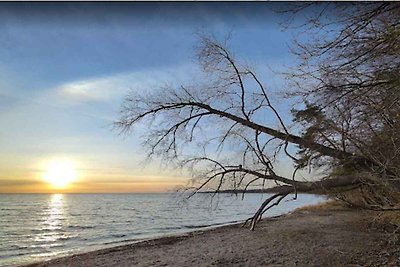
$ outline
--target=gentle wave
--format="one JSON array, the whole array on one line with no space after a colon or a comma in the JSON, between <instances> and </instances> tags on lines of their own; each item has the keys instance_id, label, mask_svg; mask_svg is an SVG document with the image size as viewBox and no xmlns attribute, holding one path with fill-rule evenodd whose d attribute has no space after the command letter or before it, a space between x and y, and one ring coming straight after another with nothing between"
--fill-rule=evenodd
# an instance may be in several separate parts
<instances>
[{"instance_id":1,"label":"gentle wave","mask_svg":"<svg viewBox=\"0 0 400 267\"><path fill-rule=\"evenodd\" d=\"M233 224L241 222L242 221L227 221L229 222L219 223L210 224L196 225L185 225L182 227L189 229L206 228L208 227L219 226Z\"/></svg>"},{"instance_id":2,"label":"gentle wave","mask_svg":"<svg viewBox=\"0 0 400 267\"><path fill-rule=\"evenodd\" d=\"M93 226L84 226L74 225L70 225L68 226L67 227L67 228L72 229L93 229L97 227Z\"/></svg>"}]
</instances>

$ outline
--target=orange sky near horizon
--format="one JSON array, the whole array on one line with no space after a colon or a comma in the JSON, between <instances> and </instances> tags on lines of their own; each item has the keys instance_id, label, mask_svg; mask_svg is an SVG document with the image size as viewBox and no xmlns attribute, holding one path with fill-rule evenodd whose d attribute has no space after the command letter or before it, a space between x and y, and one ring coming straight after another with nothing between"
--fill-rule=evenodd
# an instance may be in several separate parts
<instances>
[{"instance_id":1,"label":"orange sky near horizon","mask_svg":"<svg viewBox=\"0 0 400 267\"><path fill-rule=\"evenodd\" d=\"M174 191L177 187L185 185L186 181L174 178L168 179L161 179L155 180L151 179L147 182L144 180L136 181L133 176L130 183L128 177L126 182L113 182L111 178L110 181L87 181L89 182L82 181L72 182L62 187L57 187L45 181L31 180L21 180L15 179L13 183L9 180L0 179L0 193L154 193Z\"/></svg>"},{"instance_id":2,"label":"orange sky near horizon","mask_svg":"<svg viewBox=\"0 0 400 267\"><path fill-rule=\"evenodd\" d=\"M159 193L172 191L178 187L180 183L172 181L173 182L152 182L144 183L146 182L134 183L136 182L128 183L115 183L111 182L107 183L96 183L92 184L82 183L71 184L63 188L55 188L45 182L36 184L24 185L13 185L1 187L0 193Z\"/></svg>"},{"instance_id":3,"label":"orange sky near horizon","mask_svg":"<svg viewBox=\"0 0 400 267\"><path fill-rule=\"evenodd\" d=\"M10 167L8 171L0 173L0 193L125 193L166 192L175 190L178 186L184 186L188 180L186 177L177 175L173 170L165 170L161 171L159 167L151 166L145 169L133 169L131 170L106 168L106 170L91 169L91 166L85 165L84 161L73 160L63 157L59 158L47 159L33 164L30 168L18 168L18 166ZM62 165L68 163L68 167L61 167L54 169L54 162ZM62 179L67 179L63 183Z\"/></svg>"}]
</instances>

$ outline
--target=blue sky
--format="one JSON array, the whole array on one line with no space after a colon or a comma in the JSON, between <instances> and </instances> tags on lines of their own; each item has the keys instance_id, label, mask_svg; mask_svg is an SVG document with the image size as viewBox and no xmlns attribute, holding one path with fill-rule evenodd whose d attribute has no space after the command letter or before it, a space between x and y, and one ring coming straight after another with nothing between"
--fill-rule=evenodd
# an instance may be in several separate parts
<instances>
[{"instance_id":1,"label":"blue sky","mask_svg":"<svg viewBox=\"0 0 400 267\"><path fill-rule=\"evenodd\" d=\"M0 124L0 191L34 191L35 185L42 183L41 173L45 170L47 161L65 157L71 160L82 177L80 187L82 192L90 191L89 183L98 183L101 191L118 191L123 188L129 191L160 190L185 181L187 175L170 170L161 171L155 164L142 169L143 153L138 136L121 137L111 130L112 122L118 118L118 111L124 96L131 90L152 90L166 82L187 84L197 72L194 47L198 41L196 33L208 33L220 38L232 31L230 46L236 54L257 67L272 88L279 88L282 84L282 79L268 71L268 66L280 69L294 62L288 48L295 31L283 31L278 22L284 21L284 15L273 12L286 5L274 3L57 3L0 3Z\"/></svg>"}]
</instances>

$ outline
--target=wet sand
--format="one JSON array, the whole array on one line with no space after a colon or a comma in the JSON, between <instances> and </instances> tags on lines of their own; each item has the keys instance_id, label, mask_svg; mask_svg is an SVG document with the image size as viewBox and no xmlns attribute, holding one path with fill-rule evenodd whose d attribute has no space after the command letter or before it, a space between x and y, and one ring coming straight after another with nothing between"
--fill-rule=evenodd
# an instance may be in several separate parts
<instances>
[{"instance_id":1,"label":"wet sand","mask_svg":"<svg viewBox=\"0 0 400 267\"><path fill-rule=\"evenodd\" d=\"M80 254L29 265L30 267L37 266L143 266L400 266L400 247L388 244L388 234L370 227L371 219L376 216L374 212L350 209L336 205L321 208L301 209L289 214L273 218L264 219L253 232L238 225L224 226L210 230L198 231L184 235L157 239Z\"/></svg>"}]
</instances>

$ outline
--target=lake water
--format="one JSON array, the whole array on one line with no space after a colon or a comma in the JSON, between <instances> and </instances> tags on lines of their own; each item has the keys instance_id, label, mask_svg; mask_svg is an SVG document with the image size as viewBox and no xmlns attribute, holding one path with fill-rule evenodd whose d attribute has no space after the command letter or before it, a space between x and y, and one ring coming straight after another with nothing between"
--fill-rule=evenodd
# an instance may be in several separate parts
<instances>
[{"instance_id":1,"label":"lake water","mask_svg":"<svg viewBox=\"0 0 400 267\"><path fill-rule=\"evenodd\" d=\"M243 201L240 196L224 194L212 198L207 194L200 194L186 201L182 195L174 194L0 194L0 266L12 266L29 263L96 249L119 245L144 239L196 230L206 227L215 226L242 221L253 215L259 206L269 194L247 194ZM306 194L300 194L297 200L284 201L277 207L267 212L266 216L274 216L289 212L298 207L306 205L315 204L325 201L325 197ZM292 196L288 196L286 200L291 200Z\"/></svg>"}]
</instances>

